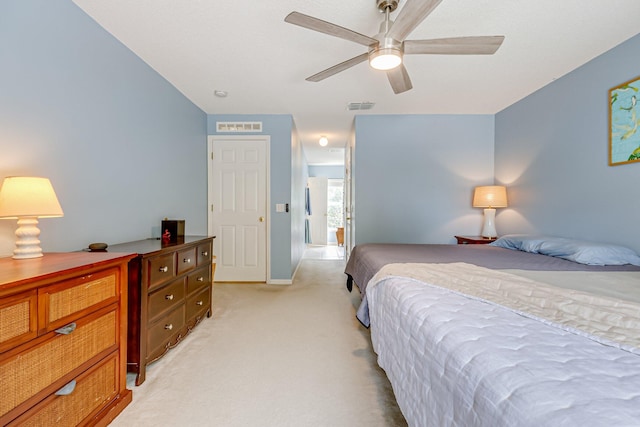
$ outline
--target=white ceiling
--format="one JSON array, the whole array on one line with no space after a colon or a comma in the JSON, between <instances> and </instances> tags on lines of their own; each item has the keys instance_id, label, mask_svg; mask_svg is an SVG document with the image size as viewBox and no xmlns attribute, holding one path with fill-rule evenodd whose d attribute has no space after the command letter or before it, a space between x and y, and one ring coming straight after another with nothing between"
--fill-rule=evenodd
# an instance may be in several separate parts
<instances>
[{"instance_id":1,"label":"white ceiling","mask_svg":"<svg viewBox=\"0 0 640 427\"><path fill-rule=\"evenodd\" d=\"M383 18L376 8L376 0L286 0L270 1L248 0L72 0L82 9L208 114L291 114L310 164L340 163L355 114L494 114L640 32L640 0L445 0L409 35L408 40L462 36L505 35L505 41L496 54L491 56L410 55L405 57L405 64L413 84L413 90L397 95L392 92L384 72L372 70L366 62L317 83L307 82L304 78L367 51L363 46L286 23L284 17L293 10L322 19L370 36L375 35ZM348 102L375 101L375 107L367 112L346 111ZM325 134L331 143L325 148L318 147L317 140ZM215 97L214 90L228 91L227 98ZM409 0L400 0L399 10Z\"/></svg>"}]
</instances>

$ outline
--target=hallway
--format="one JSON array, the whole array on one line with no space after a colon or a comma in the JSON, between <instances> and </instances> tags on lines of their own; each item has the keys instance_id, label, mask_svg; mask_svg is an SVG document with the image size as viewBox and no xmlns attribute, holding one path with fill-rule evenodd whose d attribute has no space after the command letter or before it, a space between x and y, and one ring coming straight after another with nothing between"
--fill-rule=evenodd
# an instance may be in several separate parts
<instances>
[{"instance_id":1,"label":"hallway","mask_svg":"<svg viewBox=\"0 0 640 427\"><path fill-rule=\"evenodd\" d=\"M343 246L331 245L309 245L308 244L303 256L303 259L326 260L345 260L345 249Z\"/></svg>"}]
</instances>

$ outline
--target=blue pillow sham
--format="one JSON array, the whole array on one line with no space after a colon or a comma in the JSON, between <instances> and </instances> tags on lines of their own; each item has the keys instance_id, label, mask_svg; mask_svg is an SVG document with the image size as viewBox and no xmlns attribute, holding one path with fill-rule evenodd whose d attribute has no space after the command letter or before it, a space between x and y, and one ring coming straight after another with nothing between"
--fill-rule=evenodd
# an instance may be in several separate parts
<instances>
[{"instance_id":1,"label":"blue pillow sham","mask_svg":"<svg viewBox=\"0 0 640 427\"><path fill-rule=\"evenodd\" d=\"M518 234L504 235L489 245L510 249L552 256L588 265L620 265L631 264L640 266L640 256L629 248L618 245L591 242L551 236Z\"/></svg>"}]
</instances>

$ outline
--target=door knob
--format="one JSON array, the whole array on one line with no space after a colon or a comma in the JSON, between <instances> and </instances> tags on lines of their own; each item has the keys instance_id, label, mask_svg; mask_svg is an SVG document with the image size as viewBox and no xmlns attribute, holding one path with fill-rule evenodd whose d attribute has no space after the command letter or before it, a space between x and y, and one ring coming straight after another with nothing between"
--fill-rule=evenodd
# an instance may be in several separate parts
<instances>
[{"instance_id":1,"label":"door knob","mask_svg":"<svg viewBox=\"0 0 640 427\"><path fill-rule=\"evenodd\" d=\"M259 217L259 222L264 222L264 217L262 216Z\"/></svg>"}]
</instances>

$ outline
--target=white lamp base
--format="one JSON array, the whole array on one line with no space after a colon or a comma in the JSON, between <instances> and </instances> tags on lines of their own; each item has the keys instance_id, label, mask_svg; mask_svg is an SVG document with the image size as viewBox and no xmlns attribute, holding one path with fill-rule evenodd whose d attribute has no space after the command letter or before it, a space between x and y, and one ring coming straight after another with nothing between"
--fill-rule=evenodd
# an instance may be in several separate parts
<instances>
[{"instance_id":1,"label":"white lamp base","mask_svg":"<svg viewBox=\"0 0 640 427\"><path fill-rule=\"evenodd\" d=\"M482 233L482 237L489 238L497 237L497 232L495 226L495 217L496 209L490 208L484 208L484 223Z\"/></svg>"},{"instance_id":2,"label":"white lamp base","mask_svg":"<svg viewBox=\"0 0 640 427\"><path fill-rule=\"evenodd\" d=\"M16 244L12 258L17 259L25 259L42 257L43 256L39 238L40 232L39 228L37 227L38 221L37 217L22 217L17 220L18 227L14 233L17 237Z\"/></svg>"}]
</instances>

